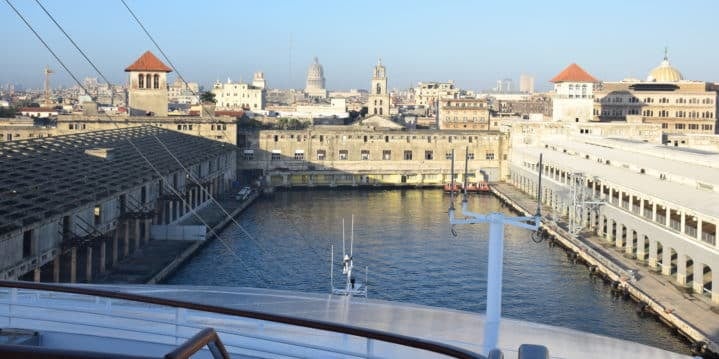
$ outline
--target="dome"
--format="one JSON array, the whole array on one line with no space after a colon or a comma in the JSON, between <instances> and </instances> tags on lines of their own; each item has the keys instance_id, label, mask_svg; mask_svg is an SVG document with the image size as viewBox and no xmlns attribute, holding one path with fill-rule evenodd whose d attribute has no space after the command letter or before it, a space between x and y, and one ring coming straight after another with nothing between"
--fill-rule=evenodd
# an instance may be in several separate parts
<instances>
[{"instance_id":1,"label":"dome","mask_svg":"<svg viewBox=\"0 0 719 359\"><path fill-rule=\"evenodd\" d=\"M325 81L323 69L322 65L319 63L316 57L314 59L314 63L309 66L307 74L306 86L306 90L325 89Z\"/></svg>"},{"instance_id":2,"label":"dome","mask_svg":"<svg viewBox=\"0 0 719 359\"><path fill-rule=\"evenodd\" d=\"M656 82L677 82L683 80L683 76L676 68L672 67L665 51L665 56L663 60L660 65L652 70L647 78L647 81Z\"/></svg>"}]
</instances>

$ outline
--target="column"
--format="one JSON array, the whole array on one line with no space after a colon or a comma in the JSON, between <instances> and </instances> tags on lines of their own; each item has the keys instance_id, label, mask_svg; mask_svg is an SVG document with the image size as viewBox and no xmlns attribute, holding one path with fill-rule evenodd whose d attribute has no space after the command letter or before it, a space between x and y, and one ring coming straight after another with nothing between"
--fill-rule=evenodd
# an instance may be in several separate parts
<instances>
[{"instance_id":1,"label":"column","mask_svg":"<svg viewBox=\"0 0 719 359\"><path fill-rule=\"evenodd\" d=\"M668 205L665 209L665 225L666 227L670 227L670 222L671 216L670 218L671 211L669 206Z\"/></svg>"},{"instance_id":2,"label":"column","mask_svg":"<svg viewBox=\"0 0 719 359\"><path fill-rule=\"evenodd\" d=\"M71 249L71 253L70 274L70 283L76 283L77 279L77 248L73 246Z\"/></svg>"},{"instance_id":3,"label":"column","mask_svg":"<svg viewBox=\"0 0 719 359\"><path fill-rule=\"evenodd\" d=\"M130 230L130 220L129 218L124 221L124 232L123 241L124 247L123 254L123 258L129 256L129 252L130 236L129 232Z\"/></svg>"},{"instance_id":4,"label":"column","mask_svg":"<svg viewBox=\"0 0 719 359\"><path fill-rule=\"evenodd\" d=\"M637 257L640 261L644 262L646 256L645 249L646 243L644 234L637 232Z\"/></svg>"},{"instance_id":5,"label":"column","mask_svg":"<svg viewBox=\"0 0 719 359\"><path fill-rule=\"evenodd\" d=\"M666 246L663 247L662 258L662 274L667 275L671 275L671 248L670 248Z\"/></svg>"},{"instance_id":6,"label":"column","mask_svg":"<svg viewBox=\"0 0 719 359\"><path fill-rule=\"evenodd\" d=\"M53 260L53 281L57 284L60 280L60 261L61 253L58 253Z\"/></svg>"},{"instance_id":7,"label":"column","mask_svg":"<svg viewBox=\"0 0 719 359\"><path fill-rule=\"evenodd\" d=\"M645 218L647 218L644 215L644 198L642 197L639 198L640 202L639 209L639 213L640 217Z\"/></svg>"},{"instance_id":8,"label":"column","mask_svg":"<svg viewBox=\"0 0 719 359\"><path fill-rule=\"evenodd\" d=\"M656 269L657 263L657 241L655 240L651 240L650 238L649 243L649 253L648 264L650 268L655 269Z\"/></svg>"},{"instance_id":9,"label":"column","mask_svg":"<svg viewBox=\"0 0 719 359\"><path fill-rule=\"evenodd\" d=\"M134 249L135 251L139 249L140 245L141 232L140 231L140 219L135 219L134 222Z\"/></svg>"},{"instance_id":10,"label":"column","mask_svg":"<svg viewBox=\"0 0 719 359\"><path fill-rule=\"evenodd\" d=\"M615 247L618 248L622 248L626 242L626 238L623 238L623 233L624 226L621 224L617 223L616 227L615 240Z\"/></svg>"},{"instance_id":11,"label":"column","mask_svg":"<svg viewBox=\"0 0 719 359\"><path fill-rule=\"evenodd\" d=\"M702 218L697 215L697 231L696 238L698 241L702 241L703 223Z\"/></svg>"},{"instance_id":12,"label":"column","mask_svg":"<svg viewBox=\"0 0 719 359\"><path fill-rule=\"evenodd\" d=\"M632 255L633 253L634 237L635 231L629 228L626 228L625 249L625 254ZM638 238L638 233L637 236Z\"/></svg>"},{"instance_id":13,"label":"column","mask_svg":"<svg viewBox=\"0 0 719 359\"><path fill-rule=\"evenodd\" d=\"M606 225L605 238L607 242L611 242L612 240L612 236L613 220L609 218L607 218Z\"/></svg>"},{"instance_id":14,"label":"column","mask_svg":"<svg viewBox=\"0 0 719 359\"><path fill-rule=\"evenodd\" d=\"M652 221L656 222L657 212L657 206L656 202L652 202Z\"/></svg>"},{"instance_id":15,"label":"column","mask_svg":"<svg viewBox=\"0 0 719 359\"><path fill-rule=\"evenodd\" d=\"M167 201L168 209L168 217L166 223L167 224L169 224L173 222L174 220L174 201L170 200L171 201Z\"/></svg>"},{"instance_id":16,"label":"column","mask_svg":"<svg viewBox=\"0 0 719 359\"><path fill-rule=\"evenodd\" d=\"M92 278L92 256L93 248L89 245L86 249L85 278L87 282L91 282Z\"/></svg>"},{"instance_id":17,"label":"column","mask_svg":"<svg viewBox=\"0 0 719 359\"><path fill-rule=\"evenodd\" d=\"M704 264L695 262L694 264L693 275L693 290L695 293L702 294L703 290L703 281L704 275L703 270Z\"/></svg>"},{"instance_id":18,"label":"column","mask_svg":"<svg viewBox=\"0 0 719 359\"><path fill-rule=\"evenodd\" d=\"M145 219L145 239L145 243L149 242L151 238L150 234L151 228L151 220L149 219Z\"/></svg>"},{"instance_id":19,"label":"column","mask_svg":"<svg viewBox=\"0 0 719 359\"><path fill-rule=\"evenodd\" d=\"M719 304L719 285L713 285L712 287L711 298L712 304ZM719 283L719 268L711 268L712 270L712 283Z\"/></svg>"},{"instance_id":20,"label":"column","mask_svg":"<svg viewBox=\"0 0 719 359\"><path fill-rule=\"evenodd\" d=\"M103 274L106 270L106 240L103 238L100 245L100 263L99 272Z\"/></svg>"},{"instance_id":21,"label":"column","mask_svg":"<svg viewBox=\"0 0 719 359\"><path fill-rule=\"evenodd\" d=\"M115 267L117 263L118 259L118 244L119 230L119 226L118 224L118 228L116 228L113 234L112 243L112 267Z\"/></svg>"},{"instance_id":22,"label":"column","mask_svg":"<svg viewBox=\"0 0 719 359\"><path fill-rule=\"evenodd\" d=\"M682 235L685 234L686 215L685 211L683 209L680 214L680 231Z\"/></svg>"},{"instance_id":23,"label":"column","mask_svg":"<svg viewBox=\"0 0 719 359\"><path fill-rule=\"evenodd\" d=\"M677 281L680 285L685 286L686 284L686 256L683 254L678 254L677 257L677 275L676 279Z\"/></svg>"},{"instance_id":24,"label":"column","mask_svg":"<svg viewBox=\"0 0 719 359\"><path fill-rule=\"evenodd\" d=\"M38 267L34 269L33 274L33 278L34 282L38 282L38 284L41 280L41 271L40 267Z\"/></svg>"}]
</instances>

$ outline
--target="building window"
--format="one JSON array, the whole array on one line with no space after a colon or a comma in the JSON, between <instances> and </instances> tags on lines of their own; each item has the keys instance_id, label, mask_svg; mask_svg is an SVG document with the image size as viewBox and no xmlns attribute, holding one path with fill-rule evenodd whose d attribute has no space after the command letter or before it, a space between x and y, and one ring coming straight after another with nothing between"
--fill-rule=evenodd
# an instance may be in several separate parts
<instances>
[{"instance_id":1,"label":"building window","mask_svg":"<svg viewBox=\"0 0 719 359\"><path fill-rule=\"evenodd\" d=\"M182 130L182 125L179 125L178 123L177 128L178 131Z\"/></svg>"},{"instance_id":2,"label":"building window","mask_svg":"<svg viewBox=\"0 0 719 359\"><path fill-rule=\"evenodd\" d=\"M668 127L668 123L662 123L662 127L663 129L667 129Z\"/></svg>"},{"instance_id":3,"label":"building window","mask_svg":"<svg viewBox=\"0 0 719 359\"><path fill-rule=\"evenodd\" d=\"M467 158L470 160L474 160L474 153L467 153Z\"/></svg>"},{"instance_id":4,"label":"building window","mask_svg":"<svg viewBox=\"0 0 719 359\"><path fill-rule=\"evenodd\" d=\"M675 129L683 129L685 128L685 124L681 123L676 123L675 125Z\"/></svg>"},{"instance_id":5,"label":"building window","mask_svg":"<svg viewBox=\"0 0 719 359\"><path fill-rule=\"evenodd\" d=\"M152 77L154 77L154 89L159 89L159 76L160 75L156 74Z\"/></svg>"},{"instance_id":6,"label":"building window","mask_svg":"<svg viewBox=\"0 0 719 359\"><path fill-rule=\"evenodd\" d=\"M391 160L391 150L383 150L382 156L382 160Z\"/></svg>"},{"instance_id":7,"label":"building window","mask_svg":"<svg viewBox=\"0 0 719 359\"><path fill-rule=\"evenodd\" d=\"M405 150L404 153L404 160L412 160L412 151L410 150Z\"/></svg>"},{"instance_id":8,"label":"building window","mask_svg":"<svg viewBox=\"0 0 719 359\"><path fill-rule=\"evenodd\" d=\"M322 161L324 161L326 157L326 151L324 150L317 150L317 160Z\"/></svg>"},{"instance_id":9,"label":"building window","mask_svg":"<svg viewBox=\"0 0 719 359\"><path fill-rule=\"evenodd\" d=\"M342 160L347 160L348 158L348 150L339 150L339 159Z\"/></svg>"},{"instance_id":10,"label":"building window","mask_svg":"<svg viewBox=\"0 0 719 359\"><path fill-rule=\"evenodd\" d=\"M140 89L144 88L144 74L139 74L138 77L138 86Z\"/></svg>"},{"instance_id":11,"label":"building window","mask_svg":"<svg viewBox=\"0 0 719 359\"><path fill-rule=\"evenodd\" d=\"M254 151L252 150L245 150L243 153L243 159L249 161L254 160Z\"/></svg>"},{"instance_id":12,"label":"building window","mask_svg":"<svg viewBox=\"0 0 719 359\"><path fill-rule=\"evenodd\" d=\"M361 160L369 160L370 158L370 151L368 150L361 150Z\"/></svg>"},{"instance_id":13,"label":"building window","mask_svg":"<svg viewBox=\"0 0 719 359\"><path fill-rule=\"evenodd\" d=\"M274 150L271 154L271 160L274 161L280 160L281 156L281 153L279 152L274 152Z\"/></svg>"},{"instance_id":14,"label":"building window","mask_svg":"<svg viewBox=\"0 0 719 359\"><path fill-rule=\"evenodd\" d=\"M486 152L485 159L488 160L494 160L495 158L495 157L494 153L488 152L487 154Z\"/></svg>"},{"instance_id":15,"label":"building window","mask_svg":"<svg viewBox=\"0 0 719 359\"><path fill-rule=\"evenodd\" d=\"M425 160L433 160L433 151L429 150L426 150L425 153L425 157L424 155Z\"/></svg>"},{"instance_id":16,"label":"building window","mask_svg":"<svg viewBox=\"0 0 719 359\"><path fill-rule=\"evenodd\" d=\"M294 158L296 160L304 160L304 152L299 151L295 151Z\"/></svg>"},{"instance_id":17,"label":"building window","mask_svg":"<svg viewBox=\"0 0 719 359\"><path fill-rule=\"evenodd\" d=\"M446 152L445 157L446 160L451 160L452 158L452 153L450 152Z\"/></svg>"}]
</instances>

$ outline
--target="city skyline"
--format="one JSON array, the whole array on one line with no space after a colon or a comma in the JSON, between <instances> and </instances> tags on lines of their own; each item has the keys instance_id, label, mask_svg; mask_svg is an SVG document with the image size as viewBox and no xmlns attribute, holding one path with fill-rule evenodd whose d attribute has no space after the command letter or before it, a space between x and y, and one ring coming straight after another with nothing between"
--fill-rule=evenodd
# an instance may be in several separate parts
<instances>
[{"instance_id":1,"label":"city skyline","mask_svg":"<svg viewBox=\"0 0 719 359\"><path fill-rule=\"evenodd\" d=\"M617 81L628 77L643 78L662 60L665 45L669 47L669 60L690 80L719 81L719 68L711 65L719 60L719 52L707 46L712 27L711 16L719 5L706 1L697 1L680 9L664 5L669 2L603 3L599 5L520 2L481 5L462 1L439 7L408 2L390 3L369 2L360 8L345 8L333 2L248 4L240 3L212 3L200 5L188 2L175 2L171 8L165 4L129 1L129 4L186 79L206 86L218 79L250 82L254 71L263 71L271 88L303 88L308 68L316 55L324 68L328 89L369 88L372 67L380 56L386 65L390 88L406 88L419 82L453 80L461 88L483 90L493 87L497 79L511 78L516 81L522 73L534 75L537 92L549 89L549 79L570 63L576 62L601 81ZM160 54L119 1L100 4L87 1L70 3L42 2L113 84L124 84L127 79L122 69L147 49ZM0 83L17 83L34 89L42 86L42 70L46 64L56 70L52 80L53 87L74 85L70 78L6 4L0 17L2 30L12 49L12 56L0 58ZM73 48L35 3L14 1L15 5L79 78L98 76ZM692 27L673 26L691 19Z\"/></svg>"}]
</instances>

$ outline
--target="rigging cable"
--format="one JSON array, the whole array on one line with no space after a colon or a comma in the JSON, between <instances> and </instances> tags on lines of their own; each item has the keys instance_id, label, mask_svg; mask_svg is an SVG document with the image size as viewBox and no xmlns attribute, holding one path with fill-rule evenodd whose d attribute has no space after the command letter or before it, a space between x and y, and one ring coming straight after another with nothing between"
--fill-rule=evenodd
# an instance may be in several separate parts
<instances>
[{"instance_id":1,"label":"rigging cable","mask_svg":"<svg viewBox=\"0 0 719 359\"><path fill-rule=\"evenodd\" d=\"M89 95L89 92L73 73L45 41L14 5L8 0L5 1L45 47L85 93ZM244 262L240 256L234 251L228 243L223 239L197 214L196 210L187 206L196 217L211 231L212 235L219 239L222 244L228 249L232 255L242 262ZM163 178L162 174L142 152L132 140L128 137L128 141L135 150L159 177ZM167 186L170 191L183 201L183 205L187 203L183 196L175 189L170 186ZM245 264L247 270L255 275L259 280L263 280L272 283L272 281L259 275L253 271ZM105 78L93 63L85 56L86 60L92 64L93 68ZM82 52L74 41L70 40L80 52ZM52 15L43 7L47 15L52 18ZM71 38L63 29L62 31L66 37ZM61 26L53 19L56 25L61 28ZM113 122L118 129L121 129L114 121Z\"/></svg>"}]
</instances>

